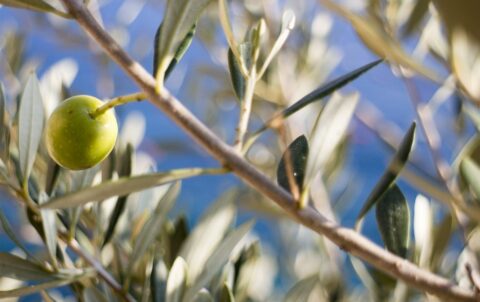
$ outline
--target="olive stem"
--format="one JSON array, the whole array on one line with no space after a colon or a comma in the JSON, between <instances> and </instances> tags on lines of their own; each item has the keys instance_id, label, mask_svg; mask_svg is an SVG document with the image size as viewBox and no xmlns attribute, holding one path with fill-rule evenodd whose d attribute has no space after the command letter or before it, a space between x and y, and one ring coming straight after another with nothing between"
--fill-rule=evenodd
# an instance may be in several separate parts
<instances>
[{"instance_id":1,"label":"olive stem","mask_svg":"<svg viewBox=\"0 0 480 302\"><path fill-rule=\"evenodd\" d=\"M117 97L112 99L109 101L105 103L90 114L93 119L97 118L99 116L104 113L108 110L114 107L128 103L133 102L138 102L144 100L146 97L144 93L142 92L137 92L135 93Z\"/></svg>"}]
</instances>

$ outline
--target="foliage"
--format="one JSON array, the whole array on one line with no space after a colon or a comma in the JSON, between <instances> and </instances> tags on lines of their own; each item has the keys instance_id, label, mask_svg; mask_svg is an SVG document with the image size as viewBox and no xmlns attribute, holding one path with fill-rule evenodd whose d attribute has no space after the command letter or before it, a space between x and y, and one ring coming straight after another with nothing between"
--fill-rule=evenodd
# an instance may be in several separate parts
<instances>
[{"instance_id":1,"label":"foliage","mask_svg":"<svg viewBox=\"0 0 480 302\"><path fill-rule=\"evenodd\" d=\"M362 123L395 153L363 203L357 206L355 229L361 232L374 206L380 239L388 251L467 288L478 288L480 248L478 244L480 213L480 157L478 104L480 100L478 81L480 73L478 25L474 13L478 11L475 0L460 4L441 0L391 1L371 0L360 10L329 0L319 2L349 22L375 58L339 76L332 76L339 59L327 40L332 20L317 3L283 7L280 0L271 10L247 1L169 0L163 6L164 15L155 21L156 33L149 37L153 58L153 71L159 91L183 71L180 66L190 47L200 42L213 57L197 67L198 78L214 80L217 85L190 84L188 93L204 99L205 123L214 130L231 125L223 119L221 108L233 102L239 113L236 135L226 131L225 140L235 139L236 150L297 200L299 211L309 206L336 223L344 219L354 197L364 175L349 177L346 165L353 126ZM23 51L24 40L21 32L4 33L0 46L1 68L7 71L0 78L0 182L8 195L8 204L17 206L21 226L35 232L27 237L13 226L16 217L0 208L1 230L16 248L11 251L0 251L0 297L17 297L37 293L48 301L56 301L57 287L81 301L307 301L416 300L428 297L354 257L345 262L345 253L322 236L314 235L293 221L265 197L237 183L223 192L198 221L175 210L185 179L231 173L228 161L220 167L193 167L157 170L157 163L140 148L145 117L125 121L115 149L103 163L87 170L70 171L57 165L49 156L44 141L44 123L56 105L76 90L73 82L78 64L67 59L50 66L39 81L31 68L32 61ZM363 95L348 85L387 65L406 86L418 119L401 135ZM61 26L60 18L73 18L57 1L0 1L0 10L32 9L46 26L68 35L63 42L79 48L89 47L85 37ZM254 224L264 214L277 227L279 242L272 253L269 243L259 239ZM427 78L437 90L427 103L417 91L418 76ZM453 103L458 110L447 114L456 121L456 128L443 125L445 113L438 108ZM116 103L111 107L145 98L141 91ZM441 145L453 141L455 153L446 158ZM412 55L402 45L408 40L416 44ZM256 218L249 220L239 214L240 208ZM348 273L353 269L364 287ZM99 64L105 64L105 56L96 55ZM424 165L431 156L434 168ZM112 75L107 73L107 83L113 84ZM459 256L459 262L451 263L452 256ZM15 279L14 288L4 286ZM416 199L409 200L413 188ZM131 0L147 6L143 0ZM415 149L415 142L425 147ZM464 144L467 134L473 137ZM216 35L222 29L225 37ZM446 139L445 131L454 139Z\"/></svg>"}]
</instances>

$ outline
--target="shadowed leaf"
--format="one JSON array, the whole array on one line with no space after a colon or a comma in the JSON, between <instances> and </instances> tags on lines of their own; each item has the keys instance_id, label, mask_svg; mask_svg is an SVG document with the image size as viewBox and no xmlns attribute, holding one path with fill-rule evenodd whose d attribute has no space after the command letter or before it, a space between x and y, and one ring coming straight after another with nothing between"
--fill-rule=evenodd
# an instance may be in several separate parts
<instances>
[{"instance_id":1,"label":"shadowed leaf","mask_svg":"<svg viewBox=\"0 0 480 302\"><path fill-rule=\"evenodd\" d=\"M229 49L228 52L228 63L230 76L231 80L234 90L236 96L240 101L243 100L245 92L245 79L241 72L240 68L234 55L231 49Z\"/></svg>"},{"instance_id":2,"label":"shadowed leaf","mask_svg":"<svg viewBox=\"0 0 480 302\"><path fill-rule=\"evenodd\" d=\"M150 280L151 294L153 302L163 302L165 298L166 293L167 273L167 269L165 263L161 260L156 259L153 264L151 276Z\"/></svg>"},{"instance_id":3,"label":"shadowed leaf","mask_svg":"<svg viewBox=\"0 0 480 302\"><path fill-rule=\"evenodd\" d=\"M297 138L288 146L288 150L284 153L278 166L277 173L277 180L278 184L288 191L291 192L290 184L289 180L288 173L292 173L296 184L300 192L303 188L304 182L305 171L309 149L308 142L305 136L303 135ZM290 156L291 171L287 170L287 156Z\"/></svg>"},{"instance_id":4,"label":"shadowed leaf","mask_svg":"<svg viewBox=\"0 0 480 302\"><path fill-rule=\"evenodd\" d=\"M467 157L468 158L463 159L460 164L460 172L462 176L465 180L473 192L477 200L480 200L480 168L475 163L472 159Z\"/></svg>"},{"instance_id":5,"label":"shadowed leaf","mask_svg":"<svg viewBox=\"0 0 480 302\"><path fill-rule=\"evenodd\" d=\"M376 204L376 218L380 233L387 249L393 253L403 258L406 258L408 250L410 235L410 212L407 200L397 185L393 185L388 191L383 194Z\"/></svg>"},{"instance_id":6,"label":"shadowed leaf","mask_svg":"<svg viewBox=\"0 0 480 302\"><path fill-rule=\"evenodd\" d=\"M224 283L221 289L219 300L221 302L235 302L235 299L232 291L228 285L227 283Z\"/></svg>"},{"instance_id":7,"label":"shadowed leaf","mask_svg":"<svg viewBox=\"0 0 480 302\"><path fill-rule=\"evenodd\" d=\"M55 210L47 209L41 209L40 212L44 234L44 237L48 252L53 263L55 267L56 265L57 234L56 215ZM39 196L39 205L44 204L48 199L47 193L42 192Z\"/></svg>"},{"instance_id":8,"label":"shadowed leaf","mask_svg":"<svg viewBox=\"0 0 480 302\"><path fill-rule=\"evenodd\" d=\"M411 151L412 151L415 138L415 132L416 124L413 122L399 146L399 148L390 162L386 170L371 192L359 213L356 220L356 229L360 226L362 219L371 208L391 186L406 163Z\"/></svg>"},{"instance_id":9,"label":"shadowed leaf","mask_svg":"<svg viewBox=\"0 0 480 302\"><path fill-rule=\"evenodd\" d=\"M258 130L254 133L258 133L262 132L273 125L279 120L281 120L293 114L308 105L316 101L318 101L330 95L337 90L343 87L383 61L384 60L377 60L352 71L321 86L311 92L303 97L287 108L280 113L276 115L268 121Z\"/></svg>"},{"instance_id":10,"label":"shadowed leaf","mask_svg":"<svg viewBox=\"0 0 480 302\"><path fill-rule=\"evenodd\" d=\"M175 53L166 70L164 78L166 80L174 69L185 53L188 49L192 41L196 31L196 23L194 23L190 30L185 36L176 50ZM156 32L154 42L154 51L153 72L154 77L159 66L158 55L158 51L159 47L158 44L160 39L160 35L162 27L162 22Z\"/></svg>"},{"instance_id":11,"label":"shadowed leaf","mask_svg":"<svg viewBox=\"0 0 480 302\"><path fill-rule=\"evenodd\" d=\"M54 279L55 277L53 274L48 272L40 266L33 262L26 260L14 255L7 253L0 253L0 276L5 277L13 278L13 279L29 281L34 280L43 280Z\"/></svg>"}]
</instances>

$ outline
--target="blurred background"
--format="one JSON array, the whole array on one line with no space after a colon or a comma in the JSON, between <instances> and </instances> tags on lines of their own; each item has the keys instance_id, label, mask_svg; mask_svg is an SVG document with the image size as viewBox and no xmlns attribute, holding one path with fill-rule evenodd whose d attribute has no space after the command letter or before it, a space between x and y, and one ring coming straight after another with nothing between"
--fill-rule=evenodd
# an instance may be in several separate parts
<instances>
[{"instance_id":1,"label":"blurred background","mask_svg":"<svg viewBox=\"0 0 480 302\"><path fill-rule=\"evenodd\" d=\"M135 85L84 33L74 22L49 15L0 7L0 81L4 82L10 112L15 112L16 98L23 88L27 75L34 69L41 81L43 97L47 112L51 111L60 100L62 94L87 94L106 99L139 91ZM261 83L249 130L255 130L285 102L293 102L322 84L377 59L362 43L349 23L325 9L316 1L231 1L229 5L234 31L241 38L248 27L261 17L266 18L268 31L267 45L271 45L279 31L282 13L289 8L295 13L297 22L280 54L275 59L276 85ZM352 227L362 204L385 169L393 153L391 148L379 137L379 133L385 134L397 144L416 116L405 84L387 64L381 64L342 89L342 93L360 92L360 101L346 139L332 168L331 179L327 180L329 197L338 221L343 225ZM264 267L270 274L269 288L258 300L268 300L268 290L284 293L294 282L323 265L313 250L316 240L309 231L297 226L266 206L257 204L261 197L247 190L237 177L230 175L195 177L184 181L178 201L169 216L186 215L192 227L212 202L224 192L238 186L242 192L237 201L240 222L255 218L255 236L259 237L263 250L270 257ZM228 74L227 55L228 46L218 21L216 6L212 4L201 17L192 45L167 81L167 88L193 112L222 138L232 144L238 115L238 106ZM216 167L218 163L200 148L162 113L147 101L116 107L116 113L120 124L122 140L131 142L137 149L136 162L137 167L153 166L158 171L187 167ZM132 56L151 71L153 58L153 37L162 18L164 1L132 0L91 0L90 6L106 29ZM437 102L435 118L441 139L441 154L451 162L460 147L472 133L472 127L461 123L457 117L457 97L447 91ZM285 143L280 142L273 131L268 131L250 150L247 158L273 177ZM414 156L424 169L420 173L435 181L435 170L421 130L419 128ZM421 77L414 77L421 99L427 101L437 92L438 84ZM375 242L382 244L376 223L369 213L363 232ZM11 217L17 216L18 205L5 194L1 194L0 208ZM413 209L413 203L420 191L401 178L399 183ZM360 284L348 260L342 254L349 286L353 289ZM416 50L420 35L414 34L403 39L408 53ZM454 259L461 249L459 236L454 235L449 259ZM427 57L424 63L444 77L449 73ZM9 251L14 245L0 232L0 251ZM310 131L300 123L295 133ZM318 105L303 109L317 114ZM18 220L14 228L29 228ZM354 9L362 7L355 1L349 1ZM24 229L21 234L26 238L32 230ZM290 120L293 125L305 115Z\"/></svg>"}]
</instances>

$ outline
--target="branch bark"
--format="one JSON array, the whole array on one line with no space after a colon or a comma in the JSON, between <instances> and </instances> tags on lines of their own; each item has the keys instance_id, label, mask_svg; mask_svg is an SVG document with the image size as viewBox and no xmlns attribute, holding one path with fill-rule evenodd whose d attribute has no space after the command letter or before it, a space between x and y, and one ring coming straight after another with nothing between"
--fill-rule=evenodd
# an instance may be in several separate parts
<instances>
[{"instance_id":1,"label":"branch bark","mask_svg":"<svg viewBox=\"0 0 480 302\"><path fill-rule=\"evenodd\" d=\"M388 274L403 281L411 286L445 299L456 301L480 301L480 296L470 290L461 288L444 278L422 269L411 263L385 250L351 229L343 227L331 221L310 207L299 210L295 201L290 194L278 186L244 159L239 152L221 140L189 111L186 107L166 90L157 92L155 79L137 62L131 59L98 23L83 4L77 0L62 0L68 11L79 24L137 84L145 93L151 102L159 108L224 166L229 168L246 183L275 202L300 223L321 235L324 235L345 251L369 263Z\"/></svg>"}]
</instances>

